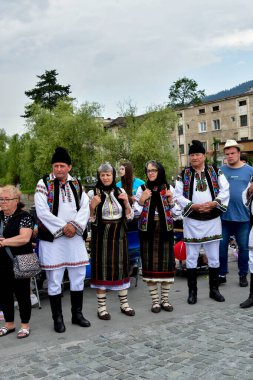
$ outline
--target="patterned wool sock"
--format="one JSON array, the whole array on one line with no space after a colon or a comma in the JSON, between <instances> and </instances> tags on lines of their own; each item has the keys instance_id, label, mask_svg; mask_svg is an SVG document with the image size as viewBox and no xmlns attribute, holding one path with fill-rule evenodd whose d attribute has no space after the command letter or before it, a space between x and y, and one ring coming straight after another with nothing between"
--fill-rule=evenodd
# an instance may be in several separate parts
<instances>
[{"instance_id":1,"label":"patterned wool sock","mask_svg":"<svg viewBox=\"0 0 253 380\"><path fill-rule=\"evenodd\" d=\"M152 300L152 305L160 305L158 290L158 288L157 284L153 284L155 285L148 285L148 287Z\"/></svg>"},{"instance_id":2,"label":"patterned wool sock","mask_svg":"<svg viewBox=\"0 0 253 380\"><path fill-rule=\"evenodd\" d=\"M128 311L133 310L133 309L129 307L127 295L128 295L128 291L125 289L123 290L118 291L118 295L120 302L122 311L123 310Z\"/></svg>"},{"instance_id":3,"label":"patterned wool sock","mask_svg":"<svg viewBox=\"0 0 253 380\"><path fill-rule=\"evenodd\" d=\"M97 294L98 306L98 311L99 315L103 316L110 313L107 312L106 305L106 293L103 294Z\"/></svg>"},{"instance_id":4,"label":"patterned wool sock","mask_svg":"<svg viewBox=\"0 0 253 380\"><path fill-rule=\"evenodd\" d=\"M170 305L169 300L169 295L170 285L168 284L161 284L161 302L164 306L168 306Z\"/></svg>"}]
</instances>

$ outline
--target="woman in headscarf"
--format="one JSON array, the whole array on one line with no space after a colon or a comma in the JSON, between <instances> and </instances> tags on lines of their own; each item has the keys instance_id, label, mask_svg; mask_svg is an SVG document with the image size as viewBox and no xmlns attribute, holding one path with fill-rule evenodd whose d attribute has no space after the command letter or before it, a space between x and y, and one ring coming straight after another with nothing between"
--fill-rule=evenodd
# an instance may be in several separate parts
<instances>
[{"instance_id":1,"label":"woman in headscarf","mask_svg":"<svg viewBox=\"0 0 253 380\"><path fill-rule=\"evenodd\" d=\"M140 211L139 229L140 231L141 251L143 280L147 283L152 300L151 312L158 313L162 309L166 311L171 312L173 308L169 301L169 294L170 284L174 283L175 262L173 249L174 239L172 212L175 209L179 215L180 209L172 203L173 189L167 181L164 167L159 162L152 160L145 165L145 172L147 176L147 180L146 184L139 187L137 191L135 207ZM161 283L161 300L158 291L158 283Z\"/></svg>"},{"instance_id":2,"label":"woman in headscarf","mask_svg":"<svg viewBox=\"0 0 253 380\"><path fill-rule=\"evenodd\" d=\"M128 316L135 316L135 311L129 307L127 296L130 281L128 273L128 254L126 232L126 219L133 219L133 212L128 200L126 192L121 188L117 188L115 182L116 172L110 163L103 163L98 169L98 180L93 194L88 193L91 198L90 207L92 235L91 256L91 267L92 271L91 278L91 287L96 289L98 304L98 318L104 320L112 319L106 307L106 290L114 290L118 291L121 312Z\"/></svg>"}]
</instances>

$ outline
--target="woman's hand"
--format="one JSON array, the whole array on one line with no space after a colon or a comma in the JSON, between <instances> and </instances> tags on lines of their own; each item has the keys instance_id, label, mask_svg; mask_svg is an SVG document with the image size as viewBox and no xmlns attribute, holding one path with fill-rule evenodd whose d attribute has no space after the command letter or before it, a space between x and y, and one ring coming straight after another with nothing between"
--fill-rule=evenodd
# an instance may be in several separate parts
<instances>
[{"instance_id":1,"label":"woman's hand","mask_svg":"<svg viewBox=\"0 0 253 380\"><path fill-rule=\"evenodd\" d=\"M167 189L165 194L168 199L169 202L171 202L173 197L173 195L172 191L168 190Z\"/></svg>"},{"instance_id":2,"label":"woman's hand","mask_svg":"<svg viewBox=\"0 0 253 380\"><path fill-rule=\"evenodd\" d=\"M118 199L120 199L124 201L125 206L128 205L129 201L128 200L128 195L125 193L120 193L118 197Z\"/></svg>"},{"instance_id":3,"label":"woman's hand","mask_svg":"<svg viewBox=\"0 0 253 380\"><path fill-rule=\"evenodd\" d=\"M90 205L91 209L95 210L96 207L101 203L101 199L100 196L96 195L92 198L92 199L90 203Z\"/></svg>"},{"instance_id":4,"label":"woman's hand","mask_svg":"<svg viewBox=\"0 0 253 380\"><path fill-rule=\"evenodd\" d=\"M145 189L142 194L139 200L139 204L142 205L144 205L145 201L150 198L152 194L151 190L147 189Z\"/></svg>"}]
</instances>

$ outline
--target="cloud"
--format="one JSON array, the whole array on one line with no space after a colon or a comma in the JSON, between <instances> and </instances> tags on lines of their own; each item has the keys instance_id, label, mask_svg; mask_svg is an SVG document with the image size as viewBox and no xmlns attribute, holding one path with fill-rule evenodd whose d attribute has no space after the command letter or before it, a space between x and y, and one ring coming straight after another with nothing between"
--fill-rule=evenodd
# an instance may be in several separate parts
<instances>
[{"instance_id":1,"label":"cloud","mask_svg":"<svg viewBox=\"0 0 253 380\"><path fill-rule=\"evenodd\" d=\"M235 32L225 34L214 39L211 43L212 47L217 49L228 48L226 49L236 48L249 49L253 49L253 29L244 29L246 30L234 31Z\"/></svg>"},{"instance_id":2,"label":"cloud","mask_svg":"<svg viewBox=\"0 0 253 380\"><path fill-rule=\"evenodd\" d=\"M23 112L24 106L29 100L24 96L24 91L33 88L37 81L36 75L41 75L47 70L56 69L59 73L59 83L71 85L72 95L80 101L98 101L105 105L105 116L116 116L117 102L130 98L136 101L142 113L145 106L166 101L169 87L174 81L190 72L207 69L212 66L221 67L226 50L233 51L250 50L252 46L252 24L253 2L242 0L239 5L228 0L206 0L204 4L202 0L127 0L12 0L8 1L0 0L0 80L4 87L1 96L0 120L3 120L3 111L6 125L8 124L8 112L11 116L10 130L21 128L23 121L18 118ZM16 128L14 124L14 114L16 118ZM229 76L229 66L227 72Z\"/></svg>"}]
</instances>

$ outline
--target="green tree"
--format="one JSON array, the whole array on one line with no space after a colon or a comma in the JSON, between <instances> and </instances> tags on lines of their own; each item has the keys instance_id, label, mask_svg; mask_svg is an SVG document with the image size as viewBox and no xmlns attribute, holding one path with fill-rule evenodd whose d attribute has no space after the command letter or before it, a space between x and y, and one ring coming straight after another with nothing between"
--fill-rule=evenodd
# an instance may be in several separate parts
<instances>
[{"instance_id":1,"label":"green tree","mask_svg":"<svg viewBox=\"0 0 253 380\"><path fill-rule=\"evenodd\" d=\"M65 86L61 85L57 82L57 77L58 73L54 70L47 71L47 69L44 74L36 76L41 80L36 84L36 87L30 90L25 91L25 95L34 102L31 104L25 106L25 113L23 117L27 118L31 116L31 108L32 104L34 103L39 104L44 108L51 110L56 107L57 103L60 99L64 99L69 98L69 94L71 93L70 89L70 85Z\"/></svg>"},{"instance_id":2,"label":"green tree","mask_svg":"<svg viewBox=\"0 0 253 380\"><path fill-rule=\"evenodd\" d=\"M205 95L205 90L198 90L198 84L195 80L187 78L188 77L183 77L174 82L172 86L169 89L169 106L173 108L178 108L187 106L192 105L196 105L201 104Z\"/></svg>"},{"instance_id":3,"label":"green tree","mask_svg":"<svg viewBox=\"0 0 253 380\"><path fill-rule=\"evenodd\" d=\"M72 173L82 179L87 176L89 176L96 171L97 166L94 162L95 153L98 148L97 143L103 130L103 126L100 116L100 106L95 103L91 104L87 103L75 108L71 102L60 100L54 110L50 111L37 104L32 107L30 119L26 120L30 135L30 146L33 148L27 149L26 154L28 158L33 154L33 160L30 164L29 170L34 179L35 183L43 175L50 172L51 168L50 164L52 155L56 146L62 146L69 150L72 160L73 167Z\"/></svg>"},{"instance_id":4,"label":"green tree","mask_svg":"<svg viewBox=\"0 0 253 380\"><path fill-rule=\"evenodd\" d=\"M6 154L8 147L9 138L6 134L5 130L4 129L0 129L0 184L4 184L5 182L6 173L7 159L7 154Z\"/></svg>"},{"instance_id":5,"label":"green tree","mask_svg":"<svg viewBox=\"0 0 253 380\"><path fill-rule=\"evenodd\" d=\"M175 127L177 122L177 117L174 111L166 107L152 107L145 115L139 116L134 116L131 108L129 114L125 113L125 126L120 127L117 133L109 132L102 136L101 146L104 148L97 151L96 161L103 161L108 160L117 165L122 160L129 160L133 163L135 174L143 178L144 176L144 166L147 161L153 159L160 161L165 167L168 178L176 172L177 165L175 152L172 147L171 140L171 134Z\"/></svg>"}]
</instances>

